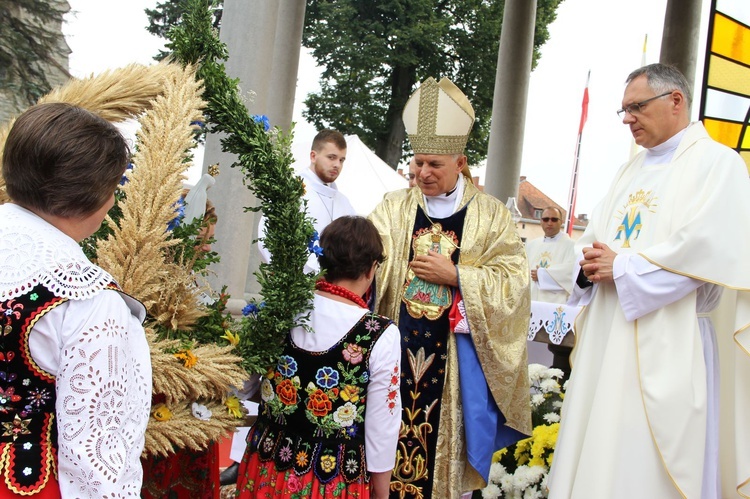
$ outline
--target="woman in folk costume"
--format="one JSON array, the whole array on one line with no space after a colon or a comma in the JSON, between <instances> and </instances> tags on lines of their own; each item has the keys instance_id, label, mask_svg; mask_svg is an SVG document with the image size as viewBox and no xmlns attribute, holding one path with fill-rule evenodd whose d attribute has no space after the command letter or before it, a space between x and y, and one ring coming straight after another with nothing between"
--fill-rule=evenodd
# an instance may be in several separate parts
<instances>
[{"instance_id":1,"label":"woman in folk costume","mask_svg":"<svg viewBox=\"0 0 750 499\"><path fill-rule=\"evenodd\" d=\"M322 233L319 243L324 253L318 258L326 277L318 282L307 328L297 327L291 330L277 365L261 382L262 403L258 420L248 436L248 446L239 470L238 497L297 497L386 498L395 457L401 416L400 383L400 343L398 329L389 319L370 312L361 297L371 285L377 267L384 260L382 243L375 227L364 218L346 216L334 220Z\"/></svg>"},{"instance_id":2,"label":"woman in folk costume","mask_svg":"<svg viewBox=\"0 0 750 499\"><path fill-rule=\"evenodd\" d=\"M0 462L4 479L0 482L0 496L33 495L40 497L138 497L143 476L140 462L151 399L152 378L149 350L141 323L146 314L142 304L122 293L109 274L88 260L77 243L95 233L114 201L114 192L125 170L130 154L125 140L112 124L83 108L60 103L35 105L19 117L8 134L1 165L10 202L0 206L0 305L2 325L0 344Z\"/></svg>"}]
</instances>

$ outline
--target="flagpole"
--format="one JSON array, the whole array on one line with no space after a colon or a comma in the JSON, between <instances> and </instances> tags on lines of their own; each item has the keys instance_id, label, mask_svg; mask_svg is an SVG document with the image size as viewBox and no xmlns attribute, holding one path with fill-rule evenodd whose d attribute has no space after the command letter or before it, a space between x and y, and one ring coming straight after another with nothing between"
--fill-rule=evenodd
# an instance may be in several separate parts
<instances>
[{"instance_id":1,"label":"flagpole","mask_svg":"<svg viewBox=\"0 0 750 499\"><path fill-rule=\"evenodd\" d=\"M642 52L641 67L646 66L647 54L647 40L648 36L646 33L644 36L643 50ZM630 159L634 158L638 152L638 147L635 142L634 138L631 138Z\"/></svg>"},{"instance_id":2,"label":"flagpole","mask_svg":"<svg viewBox=\"0 0 750 499\"><path fill-rule=\"evenodd\" d=\"M589 98L588 90L590 78L590 69L588 72L582 103L582 110L576 144L573 171L571 181L569 194L568 215L565 228L567 234L571 237L575 219L575 209L577 194L578 183L579 163L581 145L582 133L587 117Z\"/></svg>"}]
</instances>

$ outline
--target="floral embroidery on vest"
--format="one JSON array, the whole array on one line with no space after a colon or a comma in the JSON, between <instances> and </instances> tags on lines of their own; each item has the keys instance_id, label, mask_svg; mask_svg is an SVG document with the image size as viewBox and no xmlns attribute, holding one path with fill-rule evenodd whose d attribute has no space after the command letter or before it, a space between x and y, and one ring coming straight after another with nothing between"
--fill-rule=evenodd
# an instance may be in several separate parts
<instances>
[{"instance_id":1,"label":"floral embroidery on vest","mask_svg":"<svg viewBox=\"0 0 750 499\"><path fill-rule=\"evenodd\" d=\"M56 460L57 430L55 416L55 378L37 365L31 357L28 340L32 328L43 315L67 300L55 296L40 284L26 294L0 303L0 469L10 490L20 495L34 494L44 488L52 475L56 475Z\"/></svg>"},{"instance_id":2,"label":"floral embroidery on vest","mask_svg":"<svg viewBox=\"0 0 750 499\"><path fill-rule=\"evenodd\" d=\"M292 468L298 476L312 471L321 483L326 483L341 475L348 484L360 480L367 481L364 435L366 393L369 380L369 359L372 347L390 323L389 319L367 313L340 341L325 352L310 352L300 349L289 339L276 367L270 371L261 383L262 401L259 418L249 438L250 451L258 453L261 461L274 460L278 472Z\"/></svg>"}]
</instances>

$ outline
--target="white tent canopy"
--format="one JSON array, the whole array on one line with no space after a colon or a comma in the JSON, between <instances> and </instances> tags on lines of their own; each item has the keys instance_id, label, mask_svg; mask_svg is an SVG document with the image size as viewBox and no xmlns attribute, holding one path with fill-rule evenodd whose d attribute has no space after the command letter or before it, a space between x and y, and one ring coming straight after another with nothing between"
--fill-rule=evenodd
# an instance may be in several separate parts
<instances>
[{"instance_id":1,"label":"white tent canopy","mask_svg":"<svg viewBox=\"0 0 750 499\"><path fill-rule=\"evenodd\" d=\"M357 135L345 135L347 143L346 160L342 171L336 182L338 189L347 197L358 214L366 217L382 199L384 194L388 192L408 187L408 181L394 170L365 145L361 141ZM309 166L309 157L295 161L293 167L296 172Z\"/></svg>"}]
</instances>

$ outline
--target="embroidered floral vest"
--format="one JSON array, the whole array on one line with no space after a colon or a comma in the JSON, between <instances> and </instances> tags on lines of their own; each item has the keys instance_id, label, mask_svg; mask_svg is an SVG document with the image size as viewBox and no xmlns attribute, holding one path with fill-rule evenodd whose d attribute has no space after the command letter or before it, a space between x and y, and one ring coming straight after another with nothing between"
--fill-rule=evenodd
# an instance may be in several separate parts
<instances>
[{"instance_id":1,"label":"embroidered floral vest","mask_svg":"<svg viewBox=\"0 0 750 499\"><path fill-rule=\"evenodd\" d=\"M292 468L298 476L312 471L321 483L326 483L340 475L348 483L362 480L367 481L364 433L366 394L369 378L369 360L372 347L391 322L388 318L367 314L338 342L325 352L310 352L300 349L289 339L276 367L262 380L261 389L262 400L260 414L249 440L249 452L257 452L261 461L274 460L277 471L284 471Z\"/></svg>"},{"instance_id":2,"label":"embroidered floral vest","mask_svg":"<svg viewBox=\"0 0 750 499\"><path fill-rule=\"evenodd\" d=\"M57 475L56 462L57 428L55 417L55 377L38 366L30 356L29 335L35 324L44 314L67 300L56 296L42 285L37 285L27 293L0 303L0 425L0 470L9 488L20 495L28 495L44 488L52 476L55 480Z\"/></svg>"}]
</instances>

